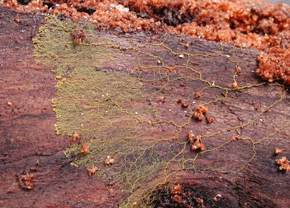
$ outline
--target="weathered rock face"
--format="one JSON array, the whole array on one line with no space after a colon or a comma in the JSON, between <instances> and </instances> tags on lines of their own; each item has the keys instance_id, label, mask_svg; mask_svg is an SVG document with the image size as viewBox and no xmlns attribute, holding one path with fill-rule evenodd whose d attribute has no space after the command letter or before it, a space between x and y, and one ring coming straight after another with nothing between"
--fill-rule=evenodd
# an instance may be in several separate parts
<instances>
[{"instance_id":1,"label":"weathered rock face","mask_svg":"<svg viewBox=\"0 0 290 208\"><path fill-rule=\"evenodd\" d=\"M0 201L4 207L55 207L59 206L78 207L203 207L289 207L289 202L289 174L279 170L276 160L282 156L289 158L289 94L283 85L264 83L255 76L258 52L250 49L243 49L193 38L139 33L123 34L112 31L99 31L84 23L76 23L51 17L46 21L42 15L18 13L5 8L0 8L0 37L1 103L0 107L1 155L1 178ZM280 156L274 155L275 148L282 148ZM87 173L94 166L94 172Z\"/></svg>"}]
</instances>

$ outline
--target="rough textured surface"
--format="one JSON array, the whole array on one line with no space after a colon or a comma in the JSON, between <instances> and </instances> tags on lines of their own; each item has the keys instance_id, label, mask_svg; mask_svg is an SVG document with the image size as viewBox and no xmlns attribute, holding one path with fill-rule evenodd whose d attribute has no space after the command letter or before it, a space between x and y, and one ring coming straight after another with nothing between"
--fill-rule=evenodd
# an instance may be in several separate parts
<instances>
[{"instance_id":1,"label":"rough textured surface","mask_svg":"<svg viewBox=\"0 0 290 208\"><path fill-rule=\"evenodd\" d=\"M77 0L1 0L0 4L9 7L14 8L18 11L35 12L45 12L51 14L60 14L72 18L73 21L81 20L94 23L98 29L113 29L130 33L138 31L150 31L155 33L162 32L168 32L172 34L181 34L189 36L233 45L241 47L252 47L260 50L259 63L259 67L256 74L269 82L280 81L289 85L290 83L289 59L290 21L290 7L285 4L279 4L275 5L259 0L221 0L217 1L209 0L107 0L85 0L81 1Z\"/></svg>"},{"instance_id":2,"label":"rough textured surface","mask_svg":"<svg viewBox=\"0 0 290 208\"><path fill-rule=\"evenodd\" d=\"M167 172L158 172L155 179L150 182L138 184L133 193L128 193L133 200L129 207L133 206L135 201L155 207L182 207L176 195L188 198L186 204L193 207L198 205L197 198L203 199L203 204L207 207L289 207L289 173L280 172L275 160L283 156L289 159L289 100L289 93L282 85L274 84L267 85L257 78L254 72L258 65L256 59L259 52L248 49L239 49L232 46L223 46L223 51L220 44L191 38L180 41L180 37L167 36L165 44L171 51L163 47L144 47L145 52L161 57L167 67L185 64L187 54L203 54L198 56L193 56L188 66L202 74L202 79L187 79L191 71L181 67L174 69L163 67L159 72L168 72L170 78L184 76L180 80L171 82L169 87L151 97L151 101L160 114L156 114L156 119L163 120L173 119L177 124L183 124L176 143L160 142L156 149L166 159L171 158L167 148L169 143L170 149L178 152L180 143L186 149L182 152L182 158L174 158L171 162L167 162L168 168ZM0 57L0 77L1 103L0 107L1 155L1 166L0 199L1 206L8 207L14 206L23 207L116 207L129 196L127 192L116 188L121 182L110 183L102 178L89 176L85 167L76 168L70 165L74 158L65 158L64 151L70 143L71 138L64 136L56 136L53 125L57 122L52 108L51 99L56 98L54 86L58 83L48 68L36 64L32 55L34 49L32 39L38 32L38 28L45 23L42 15L25 14L19 13L15 22L17 12L0 7L0 13L5 15L0 17ZM112 31L97 33L127 48L147 43L160 44L165 38L146 34L123 34ZM130 74L136 65L136 51L126 52L113 57L114 62L106 62L97 69L108 72L119 72L124 76ZM141 79L150 78L152 66L158 65L157 59L140 55L140 66L151 66L140 73L139 69L130 76L135 77L139 74ZM197 121L191 117L197 104L205 104L214 119L213 123L207 124L205 120ZM197 135L201 134L206 151L201 152L191 151L191 145L187 140L190 129ZM176 134L170 124L162 121L159 126L160 134L154 134L153 138L160 139L160 135L167 139ZM30 181L35 186L31 189L20 183L26 175L33 176ZM145 198L143 202L141 193L148 190L159 198ZM182 191L170 193L170 188L181 183ZM189 106L181 108L182 104L177 102L181 95L183 101L189 102ZM170 174L176 170L176 175L160 182L166 174ZM275 148L282 148L282 153L278 156L274 155ZM200 99L194 99L196 91L202 91ZM171 52L185 53L184 59ZM231 88L234 82L238 84L237 88ZM218 194L222 196L215 201L214 197ZM167 111L170 106L174 116ZM242 70L236 74L237 66ZM162 86L162 80L156 84ZM112 169L112 173L117 173L116 169ZM184 165L182 169L178 160ZM185 45L192 42L189 48ZM148 142L152 138L144 138ZM158 184L155 190L150 190ZM148 102L140 104L148 105Z\"/></svg>"},{"instance_id":3,"label":"rough textured surface","mask_svg":"<svg viewBox=\"0 0 290 208\"><path fill-rule=\"evenodd\" d=\"M36 64L32 55L34 48L32 43L32 39L38 32L39 26L44 23L44 16L40 15L24 14L18 13L22 23L20 24L14 21L17 13L8 9L0 8L0 13L6 15L0 19L0 57L0 88L1 106L0 104L1 160L0 170L1 174L0 191L1 207L63 207L67 206L74 207L105 207L101 204L105 201L113 201L106 188L104 183L94 178L88 177L86 170L79 170L69 164L71 160L66 158L63 152L69 143L67 138L56 136L53 125L56 122L55 115L52 109L51 99L55 97L55 91L54 87L56 84L55 77L48 69ZM31 190L22 189L19 185L18 175L22 175L20 171L26 171L37 176L31 180L35 187ZM12 102L11 107L6 103ZM33 171L35 167L39 171Z\"/></svg>"}]
</instances>

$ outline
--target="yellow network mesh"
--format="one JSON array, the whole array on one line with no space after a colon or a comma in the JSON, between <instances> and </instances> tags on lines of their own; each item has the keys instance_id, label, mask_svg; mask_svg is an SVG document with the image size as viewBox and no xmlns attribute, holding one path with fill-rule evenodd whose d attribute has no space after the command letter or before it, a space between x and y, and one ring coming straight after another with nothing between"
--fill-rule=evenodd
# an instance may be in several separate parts
<instances>
[{"instance_id":1,"label":"yellow network mesh","mask_svg":"<svg viewBox=\"0 0 290 208\"><path fill-rule=\"evenodd\" d=\"M224 59L232 65L231 79L234 84L239 62L224 54L222 46L220 53L204 54L194 54L178 52L166 45L166 38L160 43L135 44L133 39L130 44L119 43L116 39L107 40L101 37L98 32L94 30L93 25L81 25L86 32L86 36L81 44L75 44L71 33L76 28L77 24L66 20L62 21L53 16L46 18L47 24L40 29L39 33L34 40L35 46L34 55L38 61L53 70L57 78L62 78L56 85L56 98L52 101L57 120L55 127L57 133L63 135L79 134L82 138L82 144L71 144L64 153L68 156L72 153L76 155L72 165L90 167L95 166L99 169L95 174L108 182L115 190L123 193L127 198L120 202L120 207L150 207L157 196L151 194L160 186L169 186L175 183L180 177L199 171L214 170L224 172L235 172L244 168L255 156L255 146L290 125L288 123L256 141L247 136L243 137L239 136L241 128L245 129L264 116L266 109L256 113L242 124L235 122L231 125L219 125L223 119L228 119L219 114L219 110L211 111L210 106L229 100L228 94L235 90L246 91L252 88L264 85L264 83L246 85L233 88L229 86L219 85L203 77L202 68L195 61L196 57L201 63L203 57L211 56L213 60ZM193 109L180 106L185 105L177 102L180 96L192 106L203 105L209 108L209 112L217 118L212 125L204 122L196 122L193 117ZM193 129L201 136L207 150L199 152L191 150L191 145L188 139L188 132ZM269 85L278 88L277 100L266 104L269 110L283 99L283 87L278 84ZM117 73L118 66L122 66L124 57L130 57L132 63L127 72ZM234 143L239 145L234 148L242 148L247 154L246 158L240 157L237 163L236 157L229 157L237 152L232 148ZM114 159L114 164L105 166L104 162L108 155ZM195 92L207 93L207 97L200 99L195 99ZM164 53L173 59L176 65L168 65ZM235 162L240 168L229 169L227 163ZM84 154L81 149L83 144L87 145L90 153ZM180 85L187 85L186 92L176 87ZM232 142L231 136L239 139ZM227 157L221 157L226 151ZM247 108L250 104L244 104ZM206 159L206 164L202 163Z\"/></svg>"},{"instance_id":2,"label":"yellow network mesh","mask_svg":"<svg viewBox=\"0 0 290 208\"><path fill-rule=\"evenodd\" d=\"M76 67L80 66L97 67L103 62L103 59L108 60L107 55L109 52L107 49L107 45L102 43L106 42L101 38L93 35L91 31L94 29L93 25L84 25L84 30L87 30L86 34L87 38L94 43L98 43L97 47L95 44L85 43L81 45L75 45L73 37L71 33L75 28L78 24L64 21L60 21L55 19L51 17L46 18L49 22L49 26L44 26L39 29L39 33L35 39L34 37L35 48L34 53L37 58L37 62L45 65L52 68L55 73L57 78L59 78L66 73L68 69L67 67Z\"/></svg>"}]
</instances>

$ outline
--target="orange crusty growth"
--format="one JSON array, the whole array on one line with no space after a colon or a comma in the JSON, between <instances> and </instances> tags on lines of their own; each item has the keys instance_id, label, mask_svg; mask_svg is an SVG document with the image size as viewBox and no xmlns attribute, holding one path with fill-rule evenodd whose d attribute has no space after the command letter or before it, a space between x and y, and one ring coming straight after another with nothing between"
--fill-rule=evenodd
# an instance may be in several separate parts
<instances>
[{"instance_id":1,"label":"orange crusty growth","mask_svg":"<svg viewBox=\"0 0 290 208\"><path fill-rule=\"evenodd\" d=\"M81 153L87 154L90 153L89 148L87 145L83 144L82 147Z\"/></svg>"},{"instance_id":2,"label":"orange crusty growth","mask_svg":"<svg viewBox=\"0 0 290 208\"><path fill-rule=\"evenodd\" d=\"M75 141L77 141L77 138L78 140L80 136L79 135L75 133L73 136L72 140Z\"/></svg>"},{"instance_id":3,"label":"orange crusty growth","mask_svg":"<svg viewBox=\"0 0 290 208\"><path fill-rule=\"evenodd\" d=\"M289 85L290 85L290 50L286 48L273 48L268 50L266 51L268 52L261 52L259 57L257 58L260 62L259 67L256 72L256 73L264 79L270 81L268 82L272 82L276 80L283 80L283 82Z\"/></svg>"},{"instance_id":4,"label":"orange crusty growth","mask_svg":"<svg viewBox=\"0 0 290 208\"><path fill-rule=\"evenodd\" d=\"M99 170L96 166L92 166L92 167L88 169L88 172L89 176L92 176L95 172Z\"/></svg>"},{"instance_id":5,"label":"orange crusty growth","mask_svg":"<svg viewBox=\"0 0 290 208\"><path fill-rule=\"evenodd\" d=\"M182 102L181 104L183 108L187 108L189 106L189 102Z\"/></svg>"},{"instance_id":6,"label":"orange crusty growth","mask_svg":"<svg viewBox=\"0 0 290 208\"><path fill-rule=\"evenodd\" d=\"M204 119L204 115L202 114L206 114L208 111L209 110L205 107L201 105L197 106L193 114L193 117L200 121L202 121Z\"/></svg>"},{"instance_id":7,"label":"orange crusty growth","mask_svg":"<svg viewBox=\"0 0 290 208\"><path fill-rule=\"evenodd\" d=\"M232 88L237 88L238 86L237 82L235 82L232 84Z\"/></svg>"},{"instance_id":8,"label":"orange crusty growth","mask_svg":"<svg viewBox=\"0 0 290 208\"><path fill-rule=\"evenodd\" d=\"M275 162L279 165L280 165L279 170L283 170L287 171L290 170L290 168L289 161L285 158L287 157L283 157Z\"/></svg>"},{"instance_id":9,"label":"orange crusty growth","mask_svg":"<svg viewBox=\"0 0 290 208\"><path fill-rule=\"evenodd\" d=\"M182 188L180 184L176 184L178 185L173 185L170 190L170 192L172 195L181 194L182 192Z\"/></svg>"},{"instance_id":10,"label":"orange crusty growth","mask_svg":"<svg viewBox=\"0 0 290 208\"><path fill-rule=\"evenodd\" d=\"M6 6L15 7L19 10L31 12L46 12L65 15L70 17L74 20L80 19L89 21L96 24L98 28L122 28L124 32L138 30L150 30L156 32L165 30L201 38L217 41L226 41L239 46L251 46L256 48L274 46L279 46L289 35L290 22L289 19L290 8L283 4L273 5L260 0L254 0L250 1L246 0L235 1L221 0L217 1L209 0L118 0L85 0L81 1L77 0L50 0L46 1L40 0L32 0L26 5L21 5L15 0L3 0L2 4Z\"/></svg>"},{"instance_id":11,"label":"orange crusty growth","mask_svg":"<svg viewBox=\"0 0 290 208\"><path fill-rule=\"evenodd\" d=\"M275 154L278 155L283 151L279 148L276 148L275 150Z\"/></svg>"},{"instance_id":12,"label":"orange crusty growth","mask_svg":"<svg viewBox=\"0 0 290 208\"><path fill-rule=\"evenodd\" d=\"M190 132L189 130L189 135L188 137L190 142L193 142L191 149L193 150L197 150L200 149L201 151L205 150L205 148L203 144L201 144L202 138L201 140L201 135L195 136L194 135L191 130Z\"/></svg>"},{"instance_id":13,"label":"orange crusty growth","mask_svg":"<svg viewBox=\"0 0 290 208\"><path fill-rule=\"evenodd\" d=\"M86 34L85 30L80 26L78 25L74 30L72 33L72 35L74 39L74 43L77 44L82 44L82 40L85 38Z\"/></svg>"},{"instance_id":14,"label":"orange crusty growth","mask_svg":"<svg viewBox=\"0 0 290 208\"><path fill-rule=\"evenodd\" d=\"M29 173L25 171L23 172L21 171L18 177L19 182L19 186L24 189L29 190L33 189L34 188L34 184L32 183L32 179L36 177L34 174L29 174Z\"/></svg>"},{"instance_id":15,"label":"orange crusty growth","mask_svg":"<svg viewBox=\"0 0 290 208\"><path fill-rule=\"evenodd\" d=\"M242 0L238 1L220 0L153 0L85 0L81 1L77 0L32 0L26 5L22 5L16 0L1 0L0 5L16 8L18 11L39 12L44 12L56 14L62 14L66 16L71 17L73 21L80 20L84 20L96 24L96 28L101 29L106 29L113 28L125 32L143 31L162 32L168 32L176 34L182 34L209 40L232 44L241 47L253 47L262 51L259 57L260 64L257 73L262 78L271 82L277 80L281 80L285 83L290 84L290 78L289 59L290 53L288 49L290 46L290 7L285 4L281 4L273 5L261 0Z\"/></svg>"},{"instance_id":16,"label":"orange crusty growth","mask_svg":"<svg viewBox=\"0 0 290 208\"><path fill-rule=\"evenodd\" d=\"M113 158L111 156L107 156L107 158L105 160L105 165L113 165L115 163Z\"/></svg>"},{"instance_id":17,"label":"orange crusty growth","mask_svg":"<svg viewBox=\"0 0 290 208\"><path fill-rule=\"evenodd\" d=\"M204 202L204 200L198 197L192 192L188 186L184 185L177 184L170 187L169 193L168 194L168 189L166 189L166 193L164 189L161 189L161 193L162 193L159 200L162 207L185 207L189 208L196 207L204 208L205 207ZM190 206L193 205L195 206Z\"/></svg>"},{"instance_id":18,"label":"orange crusty growth","mask_svg":"<svg viewBox=\"0 0 290 208\"><path fill-rule=\"evenodd\" d=\"M211 123L215 120L214 119L211 115L207 116L206 115L206 119L207 123Z\"/></svg>"},{"instance_id":19,"label":"orange crusty growth","mask_svg":"<svg viewBox=\"0 0 290 208\"><path fill-rule=\"evenodd\" d=\"M190 142L194 142L195 138L195 134L193 134L192 130L190 130L188 136L188 138Z\"/></svg>"},{"instance_id":20,"label":"orange crusty growth","mask_svg":"<svg viewBox=\"0 0 290 208\"><path fill-rule=\"evenodd\" d=\"M200 92L196 92L195 95L195 99L200 98L201 98L201 93Z\"/></svg>"}]
</instances>

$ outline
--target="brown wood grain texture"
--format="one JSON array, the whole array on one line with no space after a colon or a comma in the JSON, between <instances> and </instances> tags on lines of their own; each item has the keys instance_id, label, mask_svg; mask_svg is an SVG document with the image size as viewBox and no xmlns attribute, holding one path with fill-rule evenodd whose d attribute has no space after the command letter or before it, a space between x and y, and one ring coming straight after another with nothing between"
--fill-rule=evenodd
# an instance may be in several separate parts
<instances>
[{"instance_id":1,"label":"brown wood grain texture","mask_svg":"<svg viewBox=\"0 0 290 208\"><path fill-rule=\"evenodd\" d=\"M63 152L70 142L69 137L56 135L53 125L56 121L55 114L52 110L51 100L55 97L55 86L57 82L53 73L47 68L36 63L32 54L34 49L32 39L38 32L39 27L45 24L45 15L21 13L2 7L0 11L0 147L0 207L118 207L119 200L124 198L120 192L111 193L103 180L99 178L89 176L86 168L76 168L69 164L74 158L66 158ZM239 171L233 173L214 170L193 173L188 171L178 182L192 191L199 192L204 199L208 199L207 207L290 207L290 194L289 173L279 171L275 161L281 156L274 156L275 147L281 148L283 156L290 158L290 131L287 127L255 145L255 157ZM255 122L244 129L238 129L254 141L258 141L266 137L289 122L290 112L289 102L290 98L287 88L283 89L279 86L260 85L262 86L230 92L225 102L216 102L209 107L209 111L213 113L215 120L212 125L205 122L196 122L195 130L201 133L221 129L225 126L233 127L241 124L239 117L244 121L250 120L259 114L261 109L265 110L264 105L273 103L282 97L284 98ZM201 156L195 165L201 169L209 164L218 169L239 169L244 163L238 161L248 161L253 154L249 141L234 143L225 150L220 149L211 154ZM240 49L227 44L222 51L226 54L234 50L242 70L237 79L239 86L256 85L263 82L254 74L258 64L256 60L259 51L248 49ZM230 88L233 82L232 77L228 75L234 64L218 57L201 57L199 61L204 63L201 68L203 76L208 80L214 80L214 84ZM103 31L101 35L116 38L125 43L130 42L145 43L154 35L150 34L121 34L110 31ZM196 47L194 53L219 53L221 49L220 44L203 40L195 39L194 43ZM30 191L22 186L20 178L26 174L33 174L31 182L34 186ZM221 93L218 88L202 94L203 97L219 97ZM213 144L222 143L223 136L217 136L204 144L208 148ZM187 88L180 85L172 86L176 93L184 93L190 87L200 87L192 85ZM121 67L116 67L112 64L105 66L117 72L129 73ZM169 46L177 50L181 50L178 43L168 41ZM219 202L213 202L212 198L218 194L222 196ZM124 59L121 65L131 66L130 59ZM180 135L186 138L190 127ZM256 111L253 101L261 108ZM232 138L231 132L224 137ZM192 37L185 40L193 41Z\"/></svg>"}]
</instances>

